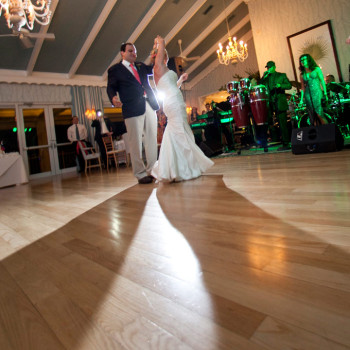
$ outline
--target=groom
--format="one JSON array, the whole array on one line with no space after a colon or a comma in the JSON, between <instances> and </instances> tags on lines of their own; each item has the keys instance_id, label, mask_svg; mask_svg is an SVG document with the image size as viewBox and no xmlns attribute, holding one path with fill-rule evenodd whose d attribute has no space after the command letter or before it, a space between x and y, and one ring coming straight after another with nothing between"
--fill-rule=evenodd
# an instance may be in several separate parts
<instances>
[{"instance_id":1,"label":"groom","mask_svg":"<svg viewBox=\"0 0 350 350\"><path fill-rule=\"evenodd\" d=\"M156 111L159 107L153 91L149 84L148 75L152 75L153 65L146 65L141 62L136 62L137 52L135 46L131 43L125 43L121 45L121 50L122 61L112 66L108 70L108 78L107 93L112 104L116 107L122 107L122 112L127 131L133 172L139 183L144 184L151 183L154 179L150 174L153 166L157 159L157 122ZM145 164L142 157L142 143L144 143L147 164ZM117 93L119 94L120 101L118 100Z\"/></svg>"}]
</instances>

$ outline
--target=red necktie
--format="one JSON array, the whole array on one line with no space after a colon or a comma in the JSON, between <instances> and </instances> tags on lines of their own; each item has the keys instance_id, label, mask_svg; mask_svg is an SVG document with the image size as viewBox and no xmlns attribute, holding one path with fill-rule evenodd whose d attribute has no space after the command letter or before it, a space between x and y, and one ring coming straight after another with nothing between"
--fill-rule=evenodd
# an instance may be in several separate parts
<instances>
[{"instance_id":1,"label":"red necktie","mask_svg":"<svg viewBox=\"0 0 350 350\"><path fill-rule=\"evenodd\" d=\"M133 72L135 77L141 85L142 85L140 77L138 72L132 63L130 63L130 66Z\"/></svg>"}]
</instances>

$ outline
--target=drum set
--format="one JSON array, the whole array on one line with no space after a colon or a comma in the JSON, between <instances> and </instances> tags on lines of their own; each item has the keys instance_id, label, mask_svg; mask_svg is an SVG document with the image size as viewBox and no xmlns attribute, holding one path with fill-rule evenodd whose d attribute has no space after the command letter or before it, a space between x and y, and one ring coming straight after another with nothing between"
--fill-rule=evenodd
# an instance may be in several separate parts
<instances>
[{"instance_id":1,"label":"drum set","mask_svg":"<svg viewBox=\"0 0 350 350\"><path fill-rule=\"evenodd\" d=\"M251 86L251 82L248 78L244 78L239 81L231 81L227 83L227 90L230 95L229 101L230 101L232 113L233 117L238 128L247 128L250 124L250 111L253 116L256 125L262 125L268 123L268 106L269 96L267 88L263 85Z\"/></svg>"},{"instance_id":2,"label":"drum set","mask_svg":"<svg viewBox=\"0 0 350 350\"><path fill-rule=\"evenodd\" d=\"M350 136L350 96L335 94L329 98L328 103L323 103L323 108L324 116L328 123L333 123L337 125L344 137ZM311 121L308 114L307 109L305 104L300 105L298 97L292 95L289 100L289 108L288 113L292 123L292 128L297 128L306 127L311 125Z\"/></svg>"},{"instance_id":3,"label":"drum set","mask_svg":"<svg viewBox=\"0 0 350 350\"><path fill-rule=\"evenodd\" d=\"M229 100L231 107L232 113L236 126L243 129L252 125L249 115L252 115L256 125L268 124L269 108L269 93L265 85L261 85L251 86L251 82L249 78L244 78L237 81L231 81L227 83L227 91L230 95ZM324 106L324 115L328 122L336 124L344 136L350 136L350 94L348 90L348 94L334 94ZM299 128L312 125L305 105L300 106L298 95L294 94L289 96L289 109L287 112L287 121L291 128Z\"/></svg>"}]
</instances>

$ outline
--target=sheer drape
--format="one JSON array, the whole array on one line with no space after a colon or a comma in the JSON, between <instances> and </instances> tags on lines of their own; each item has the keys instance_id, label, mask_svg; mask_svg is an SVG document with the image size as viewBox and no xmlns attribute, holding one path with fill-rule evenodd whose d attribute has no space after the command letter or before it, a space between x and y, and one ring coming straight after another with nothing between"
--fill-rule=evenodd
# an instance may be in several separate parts
<instances>
[{"instance_id":1,"label":"sheer drape","mask_svg":"<svg viewBox=\"0 0 350 350\"><path fill-rule=\"evenodd\" d=\"M103 110L102 91L102 87L78 86L71 86L72 104L72 115L78 116L79 122L85 125L88 133L89 142L94 143L94 134L95 130L91 126L92 120L87 118L85 114L87 109L92 110L92 109L96 110L99 109Z\"/></svg>"}]
</instances>

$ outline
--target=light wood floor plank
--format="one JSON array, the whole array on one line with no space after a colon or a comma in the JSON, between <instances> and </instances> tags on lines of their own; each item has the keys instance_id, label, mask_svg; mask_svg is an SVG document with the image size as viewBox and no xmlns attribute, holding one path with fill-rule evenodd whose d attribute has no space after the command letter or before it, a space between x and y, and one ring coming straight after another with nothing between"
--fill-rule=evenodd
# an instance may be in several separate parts
<instances>
[{"instance_id":1,"label":"light wood floor plank","mask_svg":"<svg viewBox=\"0 0 350 350\"><path fill-rule=\"evenodd\" d=\"M273 350L295 349L341 350L350 349L350 214L350 148L338 152L295 156L289 152L215 159L215 165L203 177L182 183L138 185L129 168L106 174L94 173L89 177L72 175L32 181L27 185L1 189L0 214L0 281L2 286L0 290L0 348L5 350L20 349L134 349Z\"/></svg>"},{"instance_id":2,"label":"light wood floor plank","mask_svg":"<svg viewBox=\"0 0 350 350\"><path fill-rule=\"evenodd\" d=\"M64 349L61 342L54 334L52 330L33 306L27 297L7 272L4 267L0 263L0 324L1 330L0 334L6 334L7 339L1 340L4 350L9 344L11 349Z\"/></svg>"}]
</instances>

